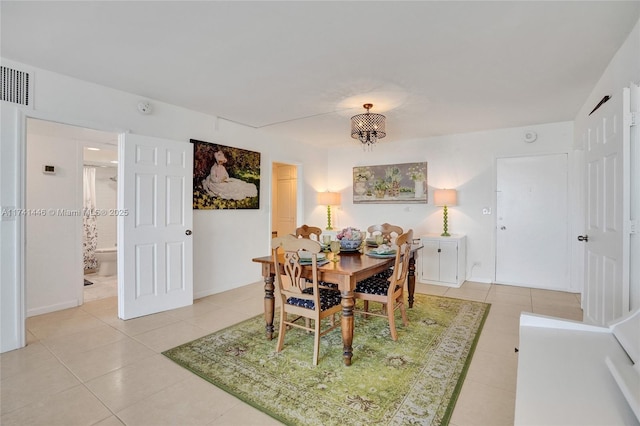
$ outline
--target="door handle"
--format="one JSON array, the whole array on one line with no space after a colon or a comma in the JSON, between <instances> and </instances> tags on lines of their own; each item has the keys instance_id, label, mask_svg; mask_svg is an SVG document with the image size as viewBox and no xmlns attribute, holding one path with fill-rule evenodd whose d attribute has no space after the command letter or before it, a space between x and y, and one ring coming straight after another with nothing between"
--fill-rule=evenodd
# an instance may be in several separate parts
<instances>
[{"instance_id":1,"label":"door handle","mask_svg":"<svg viewBox=\"0 0 640 426\"><path fill-rule=\"evenodd\" d=\"M188 229L188 230L185 231L185 234L188 236L192 234L192 231Z\"/></svg>"},{"instance_id":2,"label":"door handle","mask_svg":"<svg viewBox=\"0 0 640 426\"><path fill-rule=\"evenodd\" d=\"M581 235L577 237L578 241L584 242L588 242L588 235L584 235L584 236Z\"/></svg>"},{"instance_id":3,"label":"door handle","mask_svg":"<svg viewBox=\"0 0 640 426\"><path fill-rule=\"evenodd\" d=\"M500 230L506 230L506 226L502 226L501 225Z\"/></svg>"}]
</instances>

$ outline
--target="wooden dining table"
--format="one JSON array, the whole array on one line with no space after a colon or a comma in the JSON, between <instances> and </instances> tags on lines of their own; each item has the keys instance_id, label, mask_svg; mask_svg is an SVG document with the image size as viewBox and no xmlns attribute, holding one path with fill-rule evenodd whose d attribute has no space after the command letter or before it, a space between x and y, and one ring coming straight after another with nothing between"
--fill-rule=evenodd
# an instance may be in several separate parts
<instances>
[{"instance_id":1,"label":"wooden dining table","mask_svg":"<svg viewBox=\"0 0 640 426\"><path fill-rule=\"evenodd\" d=\"M352 345L354 332L354 320L353 311L355 303L354 290L357 282L381 272L394 265L395 257L385 258L370 257L366 253L369 249L365 247L362 252L358 251L345 253L341 253L337 262L332 261L318 267L318 279L325 282L336 283L341 294L342 315L341 322L341 327L343 342L343 356L345 366L351 366L353 351ZM251 259L255 262L260 263L262 267L262 275L264 279L264 307L266 338L272 340L274 332L274 312L275 308L274 287L274 280L275 268L271 256L266 256ZM417 251L422 248L422 244L413 244L411 248L408 270L407 284L408 288L408 303L410 309L413 305L415 286L415 260ZM327 256L331 258L334 254L328 252ZM309 277L311 271L309 266Z\"/></svg>"}]
</instances>

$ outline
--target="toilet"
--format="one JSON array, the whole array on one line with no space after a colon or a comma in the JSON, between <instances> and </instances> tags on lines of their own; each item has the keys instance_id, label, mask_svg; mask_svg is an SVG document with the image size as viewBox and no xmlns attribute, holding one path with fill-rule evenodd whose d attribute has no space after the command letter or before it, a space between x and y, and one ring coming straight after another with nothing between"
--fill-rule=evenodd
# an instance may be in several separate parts
<instances>
[{"instance_id":1,"label":"toilet","mask_svg":"<svg viewBox=\"0 0 640 426\"><path fill-rule=\"evenodd\" d=\"M96 257L98 261L98 270L97 274L100 276L111 276L117 274L117 247L111 247L109 248L99 248L95 250Z\"/></svg>"}]
</instances>

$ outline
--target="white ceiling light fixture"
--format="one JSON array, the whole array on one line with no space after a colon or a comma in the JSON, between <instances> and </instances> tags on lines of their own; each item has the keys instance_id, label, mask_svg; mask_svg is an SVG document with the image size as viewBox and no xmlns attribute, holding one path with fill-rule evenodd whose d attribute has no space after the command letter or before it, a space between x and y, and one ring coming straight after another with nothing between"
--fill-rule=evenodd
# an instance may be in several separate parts
<instances>
[{"instance_id":1,"label":"white ceiling light fixture","mask_svg":"<svg viewBox=\"0 0 640 426\"><path fill-rule=\"evenodd\" d=\"M370 113L370 109L374 106L370 103L367 103L362 106L368 111L366 113L354 115L351 119L351 137L359 140L362 144L364 150L368 149L372 149L373 144L386 136L386 117L381 114Z\"/></svg>"}]
</instances>

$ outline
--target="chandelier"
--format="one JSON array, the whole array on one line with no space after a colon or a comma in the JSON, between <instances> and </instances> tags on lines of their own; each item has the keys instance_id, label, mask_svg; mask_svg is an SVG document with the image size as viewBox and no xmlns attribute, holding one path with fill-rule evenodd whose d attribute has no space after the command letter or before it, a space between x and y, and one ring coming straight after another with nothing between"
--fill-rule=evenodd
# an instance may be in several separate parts
<instances>
[{"instance_id":1,"label":"chandelier","mask_svg":"<svg viewBox=\"0 0 640 426\"><path fill-rule=\"evenodd\" d=\"M367 103L362 106L368 111L363 114L358 114L351 117L351 137L360 141L363 145L363 149L370 148L380 139L386 137L385 125L386 117L380 114L370 113L369 111L373 106L373 104Z\"/></svg>"}]
</instances>

